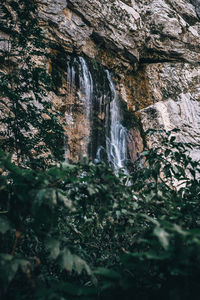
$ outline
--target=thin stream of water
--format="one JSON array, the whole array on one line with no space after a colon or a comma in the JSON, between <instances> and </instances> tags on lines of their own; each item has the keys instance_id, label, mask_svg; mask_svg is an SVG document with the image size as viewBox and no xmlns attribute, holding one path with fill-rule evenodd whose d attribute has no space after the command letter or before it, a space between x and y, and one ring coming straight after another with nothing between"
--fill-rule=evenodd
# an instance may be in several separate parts
<instances>
[{"instance_id":1,"label":"thin stream of water","mask_svg":"<svg viewBox=\"0 0 200 300\"><path fill-rule=\"evenodd\" d=\"M110 91L110 99L104 100L109 95L104 91L98 92L98 97L95 93L94 88L95 83L86 61L83 57L74 57L67 66L69 89L71 93L75 91L79 93L79 97L85 109L84 113L90 127L95 126L91 121L94 114L102 116L103 110L105 114L104 127L105 125L104 136L104 146L101 142L97 142L96 149L96 161L101 161L106 151L107 160L113 167L116 173L118 169L122 169L127 172L125 165L127 158L127 130L121 123L121 116L118 96L110 72L107 70L104 72L105 76L104 80L106 80ZM98 111L94 111L94 99L97 99L98 103ZM87 137L87 144L94 142ZM99 134L102 140L101 132Z\"/></svg>"}]
</instances>

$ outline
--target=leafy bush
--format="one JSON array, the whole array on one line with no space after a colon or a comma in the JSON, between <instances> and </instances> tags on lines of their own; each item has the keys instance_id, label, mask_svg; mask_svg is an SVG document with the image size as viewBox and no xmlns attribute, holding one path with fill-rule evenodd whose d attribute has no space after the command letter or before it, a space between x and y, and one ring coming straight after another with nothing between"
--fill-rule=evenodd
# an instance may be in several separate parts
<instances>
[{"instance_id":1,"label":"leafy bush","mask_svg":"<svg viewBox=\"0 0 200 300\"><path fill-rule=\"evenodd\" d=\"M95 282L95 278L87 262L93 267L105 263L109 266L114 264L124 242L126 233L122 233L127 213L127 208L134 210L134 204L130 203L131 192L130 188L125 191L122 181L114 175L112 170L103 165L69 165L64 163L57 167L53 167L45 171L37 171L17 166L2 151L1 156L1 188L0 192L1 204L1 242L0 251L1 249L2 283L3 289L2 293L11 298L18 293L22 297L26 290L16 290L17 278L21 276L23 284L28 284L31 291L38 283L41 290L47 288L46 283L50 284L62 280L74 281L80 283L77 275L83 273L83 278L89 278L90 282ZM10 269L6 278L4 271Z\"/></svg>"},{"instance_id":2,"label":"leafy bush","mask_svg":"<svg viewBox=\"0 0 200 300\"><path fill-rule=\"evenodd\" d=\"M8 47L1 52L0 93L0 109L2 116L0 125L1 145L6 152L15 154L17 164L13 163L12 155L0 152L0 299L60 300L67 299L156 299L198 299L200 292L199 280L200 266L200 205L199 162L193 161L187 153L188 149L194 145L177 142L174 134L177 130L165 133L161 131L157 133L152 130L148 132L150 140L154 134L163 138L159 145L143 151L135 165L133 173L127 176L119 172L118 178L109 167L103 164L84 163L75 165L63 163L47 168L48 161L62 161L62 146L54 141L63 141L63 131L58 121L59 115L53 110L47 98L48 91L52 89L52 78L46 71L45 63L49 58L47 48L48 44L35 16L37 6L34 0L7 1L2 0L0 29L7 37L4 42Z\"/></svg>"},{"instance_id":3,"label":"leafy bush","mask_svg":"<svg viewBox=\"0 0 200 300\"><path fill-rule=\"evenodd\" d=\"M200 290L200 284L199 280L200 270L199 266L200 258L200 230L184 230L178 225L169 223L162 221L158 222L153 219L152 222L156 224L140 242L138 251L128 252L122 257L122 265L113 272L105 269L97 269L96 274L100 275L102 279L102 299L121 299L122 296L125 299L190 299L188 298L198 299L198 295Z\"/></svg>"},{"instance_id":4,"label":"leafy bush","mask_svg":"<svg viewBox=\"0 0 200 300\"><path fill-rule=\"evenodd\" d=\"M199 162L193 161L187 153L192 145L176 142L174 135L174 131L166 133L162 131L162 142L160 146L145 150L141 155L136 165L135 170L132 175L133 190L137 193L138 202L138 208L133 218L135 223L133 231L137 237L132 247L129 251L125 250L125 254L122 258L122 265L118 265L114 272L107 269L97 269L96 273L102 277L102 299L148 299L190 299L188 298L198 299L200 288L199 276L200 270L199 264L200 254L200 216L199 203L200 199L199 172ZM150 136L156 132L152 130L148 132Z\"/></svg>"},{"instance_id":5,"label":"leafy bush","mask_svg":"<svg viewBox=\"0 0 200 300\"><path fill-rule=\"evenodd\" d=\"M1 207L0 248L0 264L1 298L6 299L122 299L151 299L155 298L174 299L197 299L195 294L199 292L200 252L199 181L198 177L199 167L198 162L193 162L187 154L185 146L179 143L168 132L166 140L164 136L164 146L144 151L136 164L134 173L128 176L120 172L117 178L110 167L100 164L84 163L74 165L63 163L58 167L52 167L44 171L37 171L26 167L22 168L11 162L11 158L1 152L0 159L1 163L0 190ZM190 177L186 176L186 172L190 172Z\"/></svg>"}]
</instances>

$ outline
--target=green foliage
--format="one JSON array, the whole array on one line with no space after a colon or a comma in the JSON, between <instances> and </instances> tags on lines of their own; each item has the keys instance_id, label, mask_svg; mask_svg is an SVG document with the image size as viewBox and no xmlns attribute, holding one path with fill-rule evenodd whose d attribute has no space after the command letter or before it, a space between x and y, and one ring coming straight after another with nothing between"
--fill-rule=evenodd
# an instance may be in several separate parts
<instances>
[{"instance_id":1,"label":"green foliage","mask_svg":"<svg viewBox=\"0 0 200 300\"><path fill-rule=\"evenodd\" d=\"M145 150L136 164L132 177L134 191L137 191L138 203L137 211L133 218L135 222L135 226L133 230L135 234L135 241L130 250L126 250L125 254L122 258L122 265L115 266L115 276L109 278L107 269L99 273L102 281L102 299L148 299L187 299L191 298L198 299L200 288L199 276L200 272L199 264L200 256L200 228L199 230L200 219L199 200L200 202L199 174L199 162L194 162L187 154L187 149L193 145L176 142L175 136L173 136L175 130L171 132L159 132L163 134L160 146ZM149 131L150 137L158 132Z\"/></svg>"},{"instance_id":2,"label":"green foliage","mask_svg":"<svg viewBox=\"0 0 200 300\"><path fill-rule=\"evenodd\" d=\"M174 132L163 133L163 146L144 151L136 164L135 171L128 177L121 172L117 178L111 169L101 164L78 164L74 165L63 163L58 167L52 167L44 171L38 171L20 167L11 162L11 158L0 152L1 184L0 195L1 203L0 218L1 222L0 237L0 264L1 298L6 299L114 299L171 299L196 299L200 289L199 277L200 273L200 249L199 172L199 163L191 160L186 151L188 145L179 144L173 137Z\"/></svg>"},{"instance_id":3,"label":"green foliage","mask_svg":"<svg viewBox=\"0 0 200 300\"><path fill-rule=\"evenodd\" d=\"M198 279L200 271L199 265L200 259L200 249L199 232L186 231L177 225L173 225L169 223L159 222L151 234L148 235L148 239L142 239L139 252L127 252L122 258L122 266L119 268L115 278L108 278L106 272L102 272L101 276L103 280L102 286L104 295L102 299L111 299L116 292L116 298L120 299L121 295L125 295L125 299L161 299L185 299L194 298L199 294L200 284Z\"/></svg>"},{"instance_id":4,"label":"green foliage","mask_svg":"<svg viewBox=\"0 0 200 300\"><path fill-rule=\"evenodd\" d=\"M54 84L50 75L46 71L46 63L49 57L47 48L48 44L35 16L37 7L35 0L3 1L0 10L0 30L5 34L5 46L0 59L0 111L2 116L0 125L1 147L8 153L14 153L16 163L13 163L13 155L0 151L0 298L4 300L15 299L45 300L56 299L110 299L170 299L175 300L198 299L200 291L199 277L200 273L200 185L199 179L200 169L199 162L193 161L186 152L194 145L177 142L175 136L177 129L169 132L151 130L146 134L153 141L155 135L162 138L159 145L143 151L135 164L133 173L127 176L120 172L116 177L112 169L103 164L84 163L74 164L61 163L57 166L47 167L49 161L62 161L62 149L63 133L58 121L59 116L52 108L46 95L59 84L59 73L52 73ZM99 76L95 70L104 71L95 65L93 70L95 76Z\"/></svg>"},{"instance_id":5,"label":"green foliage","mask_svg":"<svg viewBox=\"0 0 200 300\"><path fill-rule=\"evenodd\" d=\"M37 284L40 280L44 285L46 280L52 281L57 280L58 275L65 271L69 273L74 272L78 274L85 273L91 276L91 270L87 263L77 255L71 253L69 249L67 248L68 244L62 230L59 229L63 225L60 220L61 216L69 216L77 210L69 198L66 190L60 188L59 185L64 184L65 178L69 178L73 168L62 166L58 169L57 167L46 172L38 172L28 169L23 169L17 166L2 152L0 156L2 173L0 180L2 184L0 192L1 206L1 250L1 260L0 265L2 269L0 280L3 288L2 294L6 293L7 297L13 298L14 293L12 284L7 294L7 289L14 278L21 277L22 282L26 283L32 291L35 284L34 277L34 273L41 264L42 275L37 278Z\"/></svg>"},{"instance_id":6,"label":"green foliage","mask_svg":"<svg viewBox=\"0 0 200 300\"><path fill-rule=\"evenodd\" d=\"M3 33L8 35L5 39L5 46L1 53L2 55L0 69L0 111L2 115L0 124L1 146L4 150L15 153L19 162L26 160L35 165L38 161L41 165L50 160L55 159L62 160L63 154L62 142L58 142L63 140L63 131L61 126L58 121L59 114L52 108L50 101L47 96L47 91L51 90L52 82L51 77L46 70L46 65L48 58L47 42L35 16L37 6L34 0L27 1L23 0L19 1L5 1L3 0L1 4L1 16L0 29Z\"/></svg>"}]
</instances>

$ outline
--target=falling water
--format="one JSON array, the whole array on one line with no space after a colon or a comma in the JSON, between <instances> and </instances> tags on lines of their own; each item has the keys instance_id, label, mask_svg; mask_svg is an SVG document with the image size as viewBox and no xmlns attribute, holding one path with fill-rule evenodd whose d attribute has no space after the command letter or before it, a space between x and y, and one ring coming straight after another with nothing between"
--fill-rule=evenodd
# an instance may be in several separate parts
<instances>
[{"instance_id":1,"label":"falling water","mask_svg":"<svg viewBox=\"0 0 200 300\"><path fill-rule=\"evenodd\" d=\"M108 160L113 166L115 170L116 171L121 168L126 172L127 171L125 165L127 158L127 131L125 127L121 124L121 120L119 102L118 95L117 95L115 87L110 75L109 71L106 71L107 76L109 83L111 94L110 110L109 114L107 111L107 116L110 116L110 121L107 118L106 125L107 127L109 122L110 122L110 128L109 136L106 136L106 150L108 158Z\"/></svg>"},{"instance_id":2,"label":"falling water","mask_svg":"<svg viewBox=\"0 0 200 300\"><path fill-rule=\"evenodd\" d=\"M90 118L91 108L92 104L93 92L93 82L92 78L91 73L90 73L85 60L81 57L79 57L80 63L80 89L83 94L84 94L85 100L85 107L86 117L88 121Z\"/></svg>"},{"instance_id":3,"label":"falling water","mask_svg":"<svg viewBox=\"0 0 200 300\"><path fill-rule=\"evenodd\" d=\"M80 159L88 154L87 151L88 145L90 141L90 133L91 129L90 118L92 104L93 94L93 82L92 77L85 60L81 57L75 56L69 56L68 59L67 69L68 95L68 108L65 114L67 126L70 133L70 138L66 139L65 148L65 155L66 159L71 158ZM79 141L75 139L79 138Z\"/></svg>"},{"instance_id":4,"label":"falling water","mask_svg":"<svg viewBox=\"0 0 200 300\"><path fill-rule=\"evenodd\" d=\"M83 110L85 131L84 135L84 146L81 146L82 152L88 152L87 154L96 161L106 161L113 166L114 170L122 169L126 172L127 170L125 165L127 158L127 130L121 123L121 116L118 96L109 71L101 70L101 74L94 73L94 69L91 73L84 58L76 56L78 57L71 57L69 61L67 69L69 90L71 94L74 93L76 98L78 96L78 103L82 104ZM76 124L73 125L73 111L67 113L66 117L68 123L71 119L72 129ZM73 100L72 102L72 111L73 109Z\"/></svg>"},{"instance_id":5,"label":"falling water","mask_svg":"<svg viewBox=\"0 0 200 300\"><path fill-rule=\"evenodd\" d=\"M78 59L74 58L72 66L71 67L69 62L67 68L67 77L69 78L67 78L69 86L69 90L71 94L72 93L75 85L75 70L74 66L77 60Z\"/></svg>"},{"instance_id":6,"label":"falling water","mask_svg":"<svg viewBox=\"0 0 200 300\"><path fill-rule=\"evenodd\" d=\"M77 87L77 83L79 86L79 92L80 90L79 96L84 103L85 105L85 110L87 118L89 118L90 111L92 98L93 94L93 82L92 78L91 73L90 73L85 60L81 57L74 57L68 64L67 70L68 76L68 81L71 94ZM78 78L78 83L76 82L76 78ZM77 63L78 65L78 70L77 67Z\"/></svg>"}]
</instances>

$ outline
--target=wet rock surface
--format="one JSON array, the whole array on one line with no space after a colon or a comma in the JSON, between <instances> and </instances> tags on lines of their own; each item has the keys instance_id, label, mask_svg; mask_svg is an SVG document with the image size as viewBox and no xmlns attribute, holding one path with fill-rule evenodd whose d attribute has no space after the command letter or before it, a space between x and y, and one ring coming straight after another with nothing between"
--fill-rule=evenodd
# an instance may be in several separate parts
<instances>
[{"instance_id":1,"label":"wet rock surface","mask_svg":"<svg viewBox=\"0 0 200 300\"><path fill-rule=\"evenodd\" d=\"M64 112L73 111L73 116L68 113L69 120L66 131L70 138L72 153L71 158L79 156L78 152L86 153L86 137L90 135L89 125L85 119L80 95L69 93L67 74L67 64L62 58L69 54L78 55L87 59L90 65L101 64L112 73L118 95L124 102L127 111L131 113L134 119L138 116L145 131L149 127L171 129L176 127L181 130L180 139L194 142L197 146L192 154L195 159L200 158L200 151L198 147L200 130L200 63L200 0L107 0L37 0L38 6L37 17L48 39L51 43L51 59L48 63L50 72L59 73L60 82L49 96L57 107ZM130 120L129 152L131 153L131 147L141 149L141 139L138 129L134 129ZM9 38L7 34L0 32L0 52L6 49ZM134 135L140 141L138 146L133 145ZM101 121L104 117L103 113L98 115ZM133 158L137 156L134 149L132 156Z\"/></svg>"},{"instance_id":2,"label":"wet rock surface","mask_svg":"<svg viewBox=\"0 0 200 300\"><path fill-rule=\"evenodd\" d=\"M120 96L125 102L128 110L140 116L144 131L151 127L169 130L176 127L182 130L178 137L183 141L196 143L197 147L192 152L192 156L196 159L200 158L200 152L198 147L200 130L200 90L199 86L200 76L200 24L199 20L200 12L200 0L181 0L177 1L173 0L135 0L129 1L111 0L88 0L58 1L42 0L39 7L39 17L45 22L51 24L49 32L51 38L63 45L65 51L76 52L96 60L115 73L116 84ZM129 140L134 141L135 132L132 128ZM129 141L129 149L134 148ZM141 137L138 137L141 150ZM131 154L135 159L137 154Z\"/></svg>"}]
</instances>

